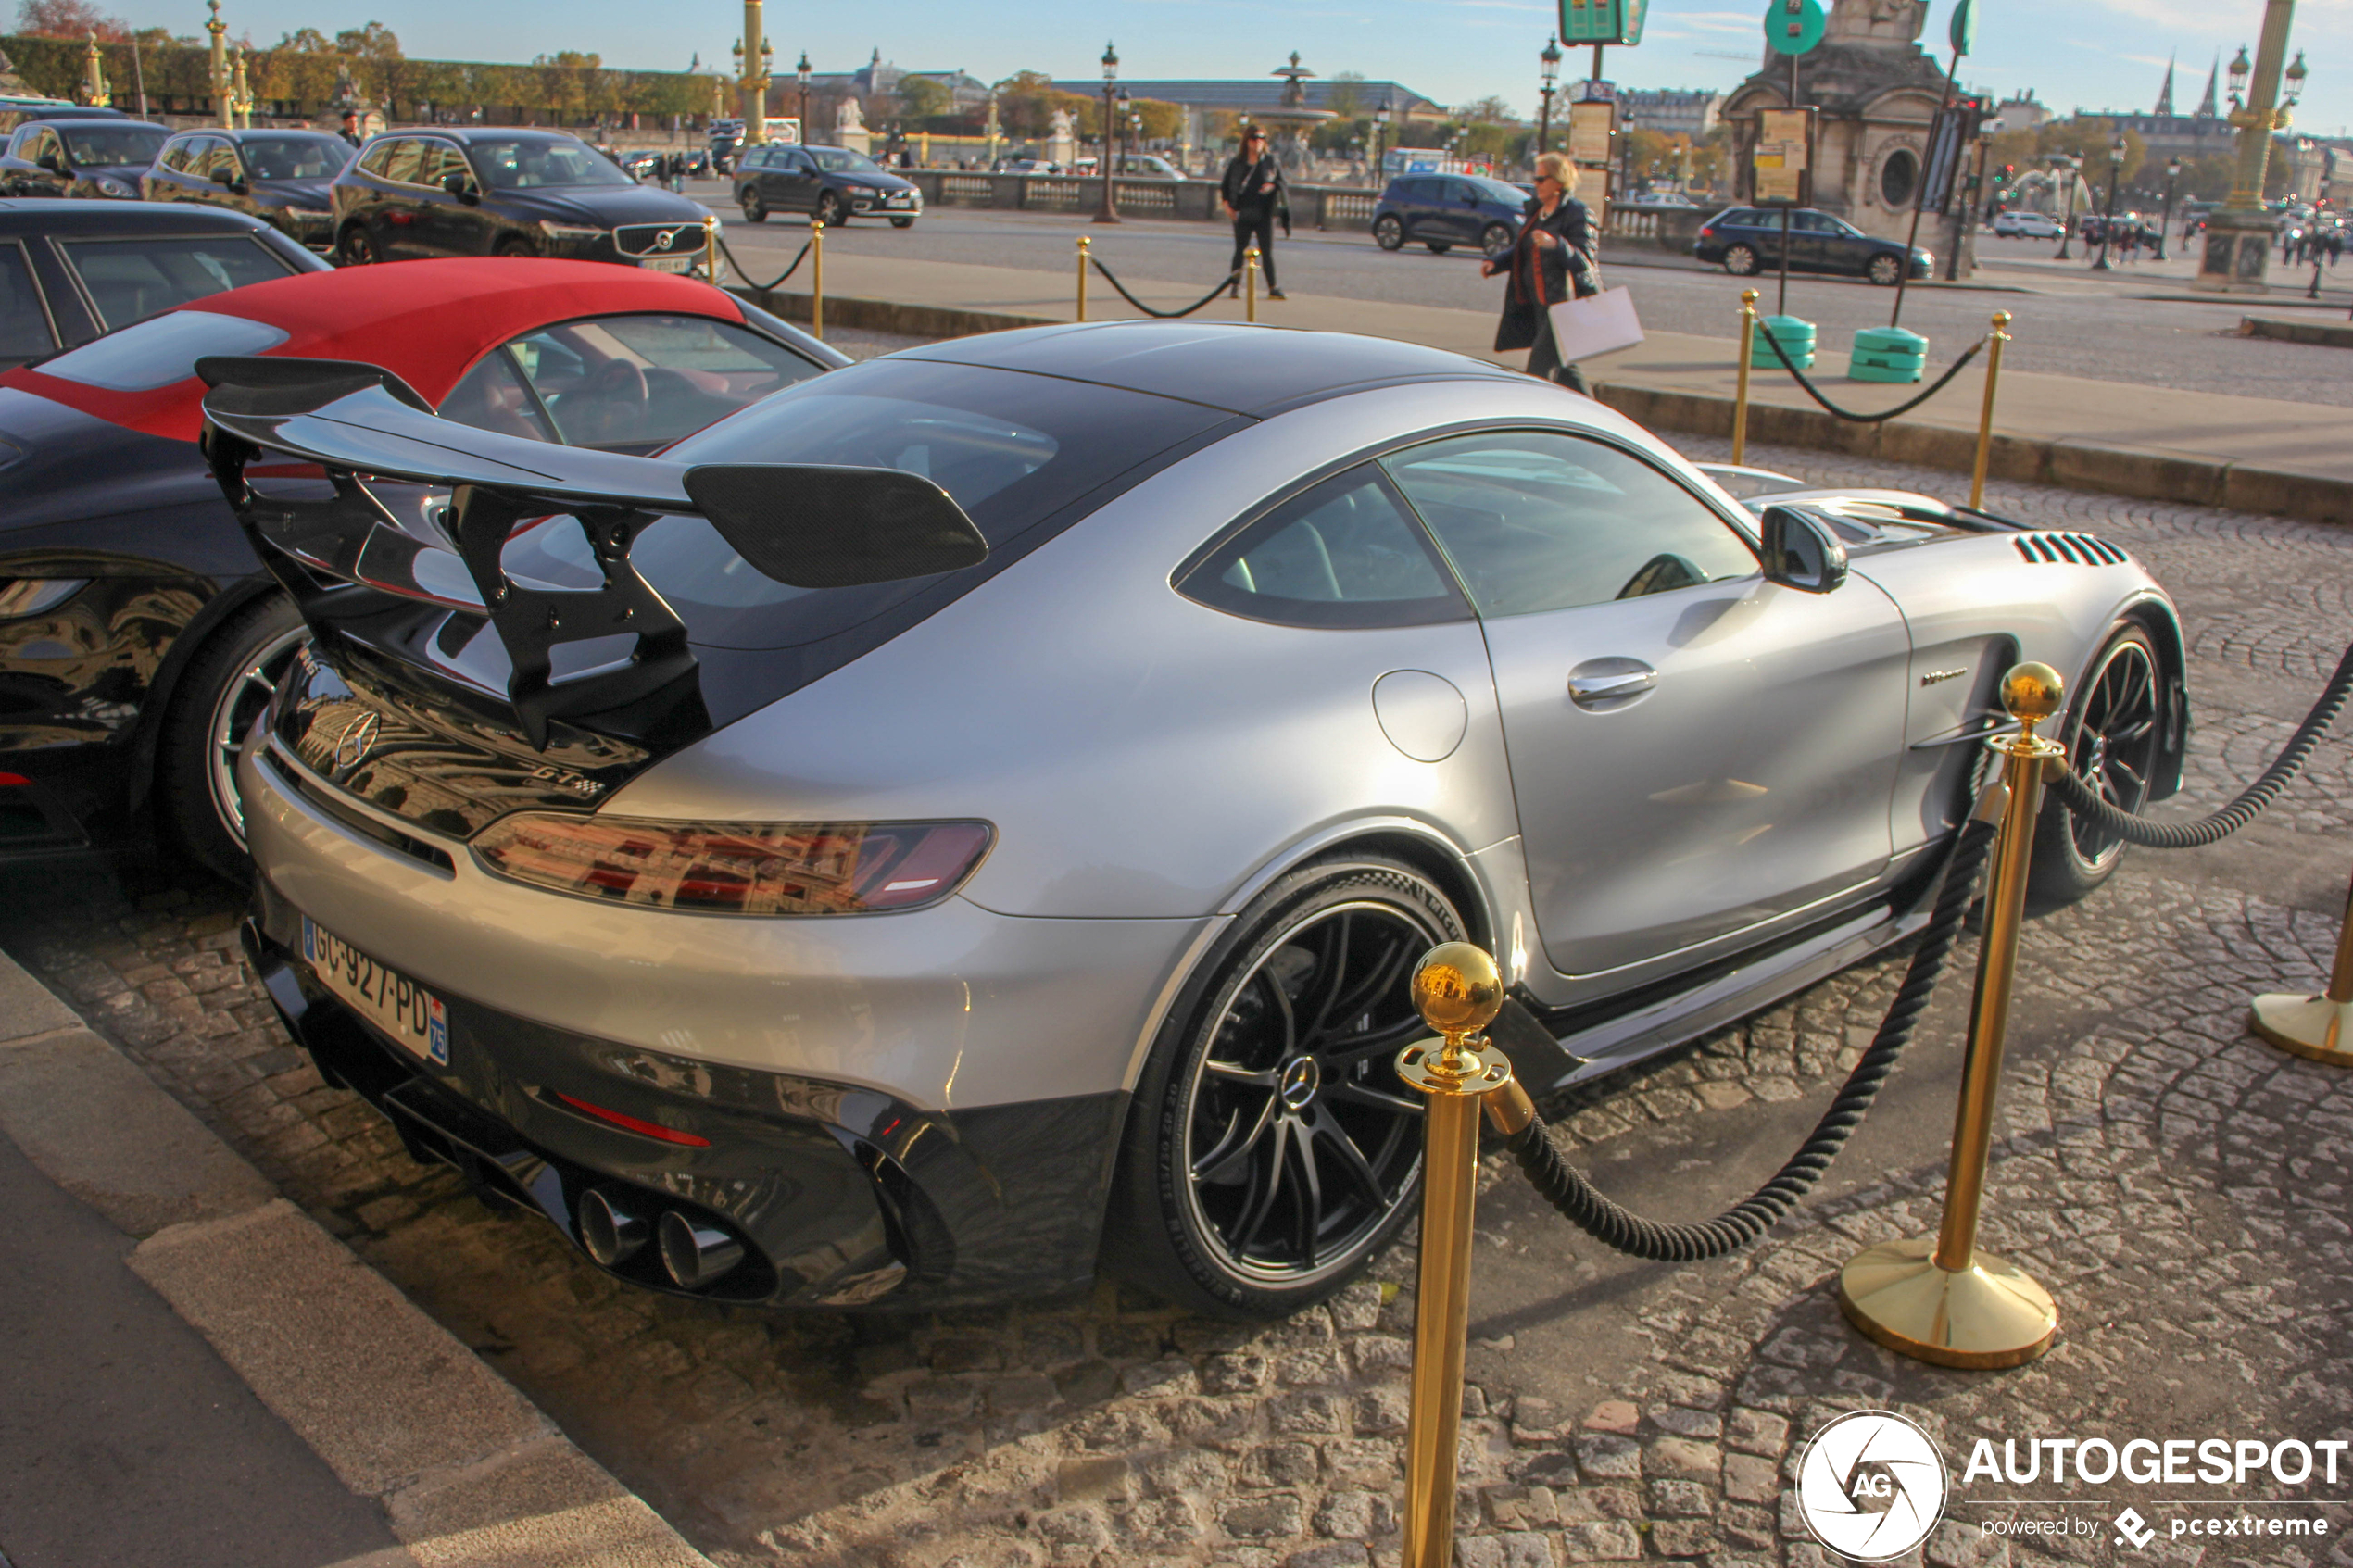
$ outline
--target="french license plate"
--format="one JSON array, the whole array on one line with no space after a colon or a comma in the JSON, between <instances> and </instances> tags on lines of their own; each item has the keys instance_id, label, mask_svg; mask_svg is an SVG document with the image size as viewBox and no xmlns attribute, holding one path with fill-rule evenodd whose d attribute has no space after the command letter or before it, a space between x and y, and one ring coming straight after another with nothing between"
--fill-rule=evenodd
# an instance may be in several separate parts
<instances>
[{"instance_id":1,"label":"french license plate","mask_svg":"<svg viewBox=\"0 0 2353 1568\"><path fill-rule=\"evenodd\" d=\"M447 1025L445 1005L420 985L377 962L305 916L302 922L303 956L321 983L362 1017L420 1057L446 1067L449 1061Z\"/></svg>"},{"instance_id":2,"label":"french license plate","mask_svg":"<svg viewBox=\"0 0 2353 1568\"><path fill-rule=\"evenodd\" d=\"M643 257L640 263L641 268L673 273L685 273L692 271L698 261L698 257L692 255Z\"/></svg>"}]
</instances>

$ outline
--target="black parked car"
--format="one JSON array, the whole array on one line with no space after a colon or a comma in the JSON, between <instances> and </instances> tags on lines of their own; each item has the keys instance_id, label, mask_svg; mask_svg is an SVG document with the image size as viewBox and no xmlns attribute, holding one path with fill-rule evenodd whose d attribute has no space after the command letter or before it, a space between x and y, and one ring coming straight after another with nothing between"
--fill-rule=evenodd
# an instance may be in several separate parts
<instances>
[{"instance_id":1,"label":"black parked car","mask_svg":"<svg viewBox=\"0 0 2353 1568\"><path fill-rule=\"evenodd\" d=\"M1906 245L1871 236L1834 215L1809 207L1788 211L1790 270L1860 274L1878 285L1894 286L1904 275ZM1693 243L1693 256L1705 262L1719 263L1734 276L1750 276L1781 262L1782 210L1735 207L1719 213L1701 227ZM1925 278L1931 274L1933 258L1930 252L1914 246L1909 251L1911 278Z\"/></svg>"},{"instance_id":2,"label":"black parked car","mask_svg":"<svg viewBox=\"0 0 2353 1568\"><path fill-rule=\"evenodd\" d=\"M734 177L734 195L749 221L762 221L772 212L806 212L831 228L846 222L851 215L887 216L895 228L910 228L922 212L922 194L912 182L887 172L864 155L845 148L777 144L746 149Z\"/></svg>"},{"instance_id":3,"label":"black parked car","mask_svg":"<svg viewBox=\"0 0 2353 1568\"><path fill-rule=\"evenodd\" d=\"M1395 251L1410 241L1421 243L1433 253L1443 254L1458 244L1473 245L1491 257L1508 249L1516 236L1530 193L1501 181L1476 176L1422 174L1392 178L1377 204L1372 228L1375 240L1383 249Z\"/></svg>"},{"instance_id":4,"label":"black parked car","mask_svg":"<svg viewBox=\"0 0 2353 1568\"><path fill-rule=\"evenodd\" d=\"M697 270L703 253L706 208L680 195L637 182L610 160L569 133L515 129L459 129L390 132L371 138L333 183L337 255L346 265L433 257L534 256L602 261L682 273Z\"/></svg>"},{"instance_id":5,"label":"black parked car","mask_svg":"<svg viewBox=\"0 0 2353 1568\"><path fill-rule=\"evenodd\" d=\"M31 119L17 127L0 158L0 194L14 196L63 196L138 199L140 177L152 163L170 134L166 127L120 117L99 118L85 115L77 118Z\"/></svg>"},{"instance_id":6,"label":"black parked car","mask_svg":"<svg viewBox=\"0 0 2353 1568\"><path fill-rule=\"evenodd\" d=\"M330 183L350 160L353 149L339 137L313 132L209 129L179 132L169 141L140 183L148 201L194 203L226 207L267 221L296 241L322 253L333 250L334 231Z\"/></svg>"},{"instance_id":7,"label":"black parked car","mask_svg":"<svg viewBox=\"0 0 2353 1568\"><path fill-rule=\"evenodd\" d=\"M243 284L327 269L327 264L268 226L244 215L208 209L44 199L0 200L0 370L68 348L176 306ZM0 449L0 467L11 456Z\"/></svg>"}]
</instances>

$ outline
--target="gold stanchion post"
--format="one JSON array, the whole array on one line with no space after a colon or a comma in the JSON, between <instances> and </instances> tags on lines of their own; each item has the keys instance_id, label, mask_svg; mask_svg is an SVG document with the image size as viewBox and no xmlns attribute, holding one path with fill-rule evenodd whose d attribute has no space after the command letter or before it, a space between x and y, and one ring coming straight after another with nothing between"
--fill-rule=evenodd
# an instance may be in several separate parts
<instances>
[{"instance_id":1,"label":"gold stanchion post","mask_svg":"<svg viewBox=\"0 0 2353 1568\"><path fill-rule=\"evenodd\" d=\"M1736 398L1733 420L1731 463L1737 467L1744 462L1752 353L1757 317L1758 290L1745 288L1742 295L1740 351L1738 360Z\"/></svg>"},{"instance_id":2,"label":"gold stanchion post","mask_svg":"<svg viewBox=\"0 0 2353 1568\"><path fill-rule=\"evenodd\" d=\"M1077 263L1076 320L1082 323L1088 320L1088 277L1089 256L1089 236L1081 234L1076 241Z\"/></svg>"},{"instance_id":3,"label":"gold stanchion post","mask_svg":"<svg viewBox=\"0 0 2353 1568\"><path fill-rule=\"evenodd\" d=\"M2007 672L2001 686L2004 705L2021 722L2019 734L1988 743L2007 756L2000 786L1981 803L1980 813L2001 808L1983 916L1983 933L1951 1156L1944 1214L1938 1235L1880 1244L1856 1256L1840 1275L1839 1305L1858 1331L1892 1349L1935 1365L1979 1369L2018 1366L2044 1353L2057 1331L2057 1311L2051 1297L2024 1271L1975 1247L2036 820L2046 768L2063 765L2065 746L2033 733L2037 725L2061 712L2063 680L2049 665L2024 662Z\"/></svg>"},{"instance_id":4,"label":"gold stanchion post","mask_svg":"<svg viewBox=\"0 0 2353 1568\"><path fill-rule=\"evenodd\" d=\"M1991 318L1992 332L1979 434L1974 462L1969 505L1972 509L1982 508L1984 483L1989 465L1991 432L2003 346L2010 338L2006 330L2013 318L2007 311L1995 311Z\"/></svg>"},{"instance_id":5,"label":"gold stanchion post","mask_svg":"<svg viewBox=\"0 0 2353 1568\"><path fill-rule=\"evenodd\" d=\"M822 220L812 219L811 229L811 260L812 268L812 334L822 340L824 335L823 314L824 285L823 273L823 236L825 226Z\"/></svg>"},{"instance_id":6,"label":"gold stanchion post","mask_svg":"<svg viewBox=\"0 0 2353 1568\"><path fill-rule=\"evenodd\" d=\"M1252 245L1245 250L1245 288L1246 321L1252 323L1256 322L1257 283L1260 267L1260 254L1257 246Z\"/></svg>"},{"instance_id":7,"label":"gold stanchion post","mask_svg":"<svg viewBox=\"0 0 2353 1568\"><path fill-rule=\"evenodd\" d=\"M1458 1434L1466 1349L1480 1108L1516 1089L1507 1059L1481 1035L1504 1004L1503 980L1491 956L1472 944L1457 942L1438 946L1423 957L1412 978L1412 995L1423 1020L1442 1036L1408 1046L1396 1061L1401 1078L1428 1097L1425 1124L1424 1197L1416 1301L1416 1335L1408 1434L1404 1537L1401 1568L1453 1568ZM1520 1092L1513 1107L1499 1112L1525 1125L1526 1096Z\"/></svg>"},{"instance_id":8,"label":"gold stanchion post","mask_svg":"<svg viewBox=\"0 0 2353 1568\"><path fill-rule=\"evenodd\" d=\"M706 236L706 280L714 286L719 286L720 277L718 249L718 220L714 215L707 215L705 221Z\"/></svg>"},{"instance_id":9,"label":"gold stanchion post","mask_svg":"<svg viewBox=\"0 0 2353 1568\"><path fill-rule=\"evenodd\" d=\"M2341 930L2330 984L2322 994L2260 994L2252 1002L2251 1026L2256 1034L2279 1048L2315 1060L2340 1066L2353 1065L2353 891L2348 891L2346 919Z\"/></svg>"}]
</instances>

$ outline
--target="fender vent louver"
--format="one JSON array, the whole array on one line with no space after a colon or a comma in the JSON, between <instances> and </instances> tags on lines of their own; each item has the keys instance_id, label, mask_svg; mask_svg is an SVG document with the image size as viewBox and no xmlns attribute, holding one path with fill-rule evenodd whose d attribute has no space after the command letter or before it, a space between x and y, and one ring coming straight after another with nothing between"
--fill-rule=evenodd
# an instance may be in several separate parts
<instances>
[{"instance_id":1,"label":"fender vent louver","mask_svg":"<svg viewBox=\"0 0 2353 1568\"><path fill-rule=\"evenodd\" d=\"M2129 564L2130 557L2119 547L2091 534L2058 532L2033 532L2017 536L2013 542L2020 556L2031 563L2067 563L2089 566Z\"/></svg>"}]
</instances>

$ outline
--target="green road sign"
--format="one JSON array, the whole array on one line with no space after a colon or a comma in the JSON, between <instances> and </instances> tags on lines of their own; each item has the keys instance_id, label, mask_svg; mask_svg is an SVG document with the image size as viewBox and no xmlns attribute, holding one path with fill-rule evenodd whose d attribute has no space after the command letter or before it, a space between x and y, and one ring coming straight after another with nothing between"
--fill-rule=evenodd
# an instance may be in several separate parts
<instances>
[{"instance_id":1,"label":"green road sign","mask_svg":"<svg viewBox=\"0 0 2353 1568\"><path fill-rule=\"evenodd\" d=\"M1765 22L1766 38L1769 47L1784 55L1801 55L1809 51L1821 42L1826 29L1826 17L1819 0L1770 0Z\"/></svg>"},{"instance_id":2,"label":"green road sign","mask_svg":"<svg viewBox=\"0 0 2353 1568\"><path fill-rule=\"evenodd\" d=\"M1972 0L1960 0L1952 17L1949 29L1949 38L1956 56L1967 56L1972 52L1975 28L1974 9Z\"/></svg>"},{"instance_id":3,"label":"green road sign","mask_svg":"<svg viewBox=\"0 0 2353 1568\"><path fill-rule=\"evenodd\" d=\"M1566 44L1634 45L1640 43L1645 19L1648 0L1559 0L1560 41Z\"/></svg>"}]
</instances>

